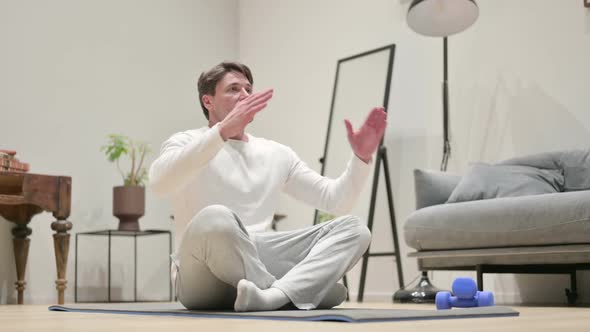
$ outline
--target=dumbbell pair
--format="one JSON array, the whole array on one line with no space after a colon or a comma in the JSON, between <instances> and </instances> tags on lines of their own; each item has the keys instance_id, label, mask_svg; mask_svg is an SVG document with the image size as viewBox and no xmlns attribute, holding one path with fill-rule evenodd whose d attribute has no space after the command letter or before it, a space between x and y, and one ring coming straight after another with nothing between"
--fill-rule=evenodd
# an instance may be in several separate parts
<instances>
[{"instance_id":1,"label":"dumbbell pair","mask_svg":"<svg viewBox=\"0 0 590 332\"><path fill-rule=\"evenodd\" d=\"M474 280L470 278L458 278L453 281L452 288L454 295L453 297L450 292L438 292L436 295L435 301L437 309L449 309L453 307L462 308L474 307L493 306L494 304L493 292L483 291L478 291L477 286Z\"/></svg>"}]
</instances>

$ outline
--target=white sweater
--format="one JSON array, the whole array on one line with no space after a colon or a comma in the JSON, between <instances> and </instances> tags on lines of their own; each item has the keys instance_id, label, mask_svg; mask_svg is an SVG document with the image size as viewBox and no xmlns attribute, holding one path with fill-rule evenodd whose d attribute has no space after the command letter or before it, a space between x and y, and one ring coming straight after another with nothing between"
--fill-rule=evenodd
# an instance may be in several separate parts
<instances>
[{"instance_id":1,"label":"white sweater","mask_svg":"<svg viewBox=\"0 0 590 332\"><path fill-rule=\"evenodd\" d=\"M151 165L149 175L151 188L158 196L171 198L176 227L176 245L178 246L183 233L190 220L202 209L210 205L217 204L225 205L236 213L245 225L255 228L262 229L271 223L279 201L279 193L283 191L297 199L324 211L337 215L347 214L354 205L370 171L371 166L359 159L353 153L345 172L335 180L322 176L310 168L288 147L273 141L248 135L248 142L230 139L224 142L220 135L217 124L211 128L207 127L176 133L163 143L159 157Z\"/></svg>"}]
</instances>

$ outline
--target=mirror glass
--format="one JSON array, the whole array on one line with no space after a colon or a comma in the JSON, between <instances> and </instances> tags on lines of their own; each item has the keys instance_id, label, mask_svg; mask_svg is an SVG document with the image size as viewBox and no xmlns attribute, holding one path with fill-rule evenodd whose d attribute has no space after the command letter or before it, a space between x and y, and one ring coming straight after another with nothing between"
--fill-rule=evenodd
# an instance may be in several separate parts
<instances>
[{"instance_id":1,"label":"mirror glass","mask_svg":"<svg viewBox=\"0 0 590 332\"><path fill-rule=\"evenodd\" d=\"M342 174L353 153L348 140L344 119L350 119L354 130L358 130L373 107L380 106L386 106L388 90L387 80L389 71L392 69L389 63L394 51L394 45L386 47L347 58L338 61L336 80L333 95L332 105L328 128L322 168L322 174L331 178L335 178ZM351 214L368 218L371 195L372 181L374 172L374 168Z\"/></svg>"}]
</instances>

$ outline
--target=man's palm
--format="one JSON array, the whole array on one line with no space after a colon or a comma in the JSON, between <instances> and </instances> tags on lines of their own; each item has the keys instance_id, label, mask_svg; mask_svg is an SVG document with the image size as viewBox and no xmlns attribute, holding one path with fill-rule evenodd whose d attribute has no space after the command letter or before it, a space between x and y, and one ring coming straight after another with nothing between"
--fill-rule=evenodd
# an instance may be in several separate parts
<instances>
[{"instance_id":1,"label":"man's palm","mask_svg":"<svg viewBox=\"0 0 590 332\"><path fill-rule=\"evenodd\" d=\"M361 160L368 162L375 151L378 147L385 130L387 122L386 121L386 114L383 107L378 107L372 109L364 123L358 131L354 131L352 125L348 119L345 120L345 124L350 144L353 151Z\"/></svg>"}]
</instances>

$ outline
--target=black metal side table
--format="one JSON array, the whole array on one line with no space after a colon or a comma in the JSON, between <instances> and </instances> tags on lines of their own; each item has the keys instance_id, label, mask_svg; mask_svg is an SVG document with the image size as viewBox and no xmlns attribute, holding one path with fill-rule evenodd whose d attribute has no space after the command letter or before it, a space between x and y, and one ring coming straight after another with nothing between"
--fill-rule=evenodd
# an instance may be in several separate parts
<instances>
[{"instance_id":1,"label":"black metal side table","mask_svg":"<svg viewBox=\"0 0 590 332\"><path fill-rule=\"evenodd\" d=\"M152 230L130 231L108 230L101 230L99 231L85 232L77 233L75 247L76 251L75 258L75 302L78 302L78 238L80 235L97 236L108 236L108 273L108 302L112 302L111 299L111 239L113 236L128 237L133 237L134 245L134 301L116 301L119 302L137 302L137 237L165 234L168 234L169 250L169 260L171 265L171 260L170 256L172 253L172 239L171 232L167 230ZM169 293L170 301L173 301L172 290L172 282L170 273L168 272L170 282L169 283Z\"/></svg>"}]
</instances>

